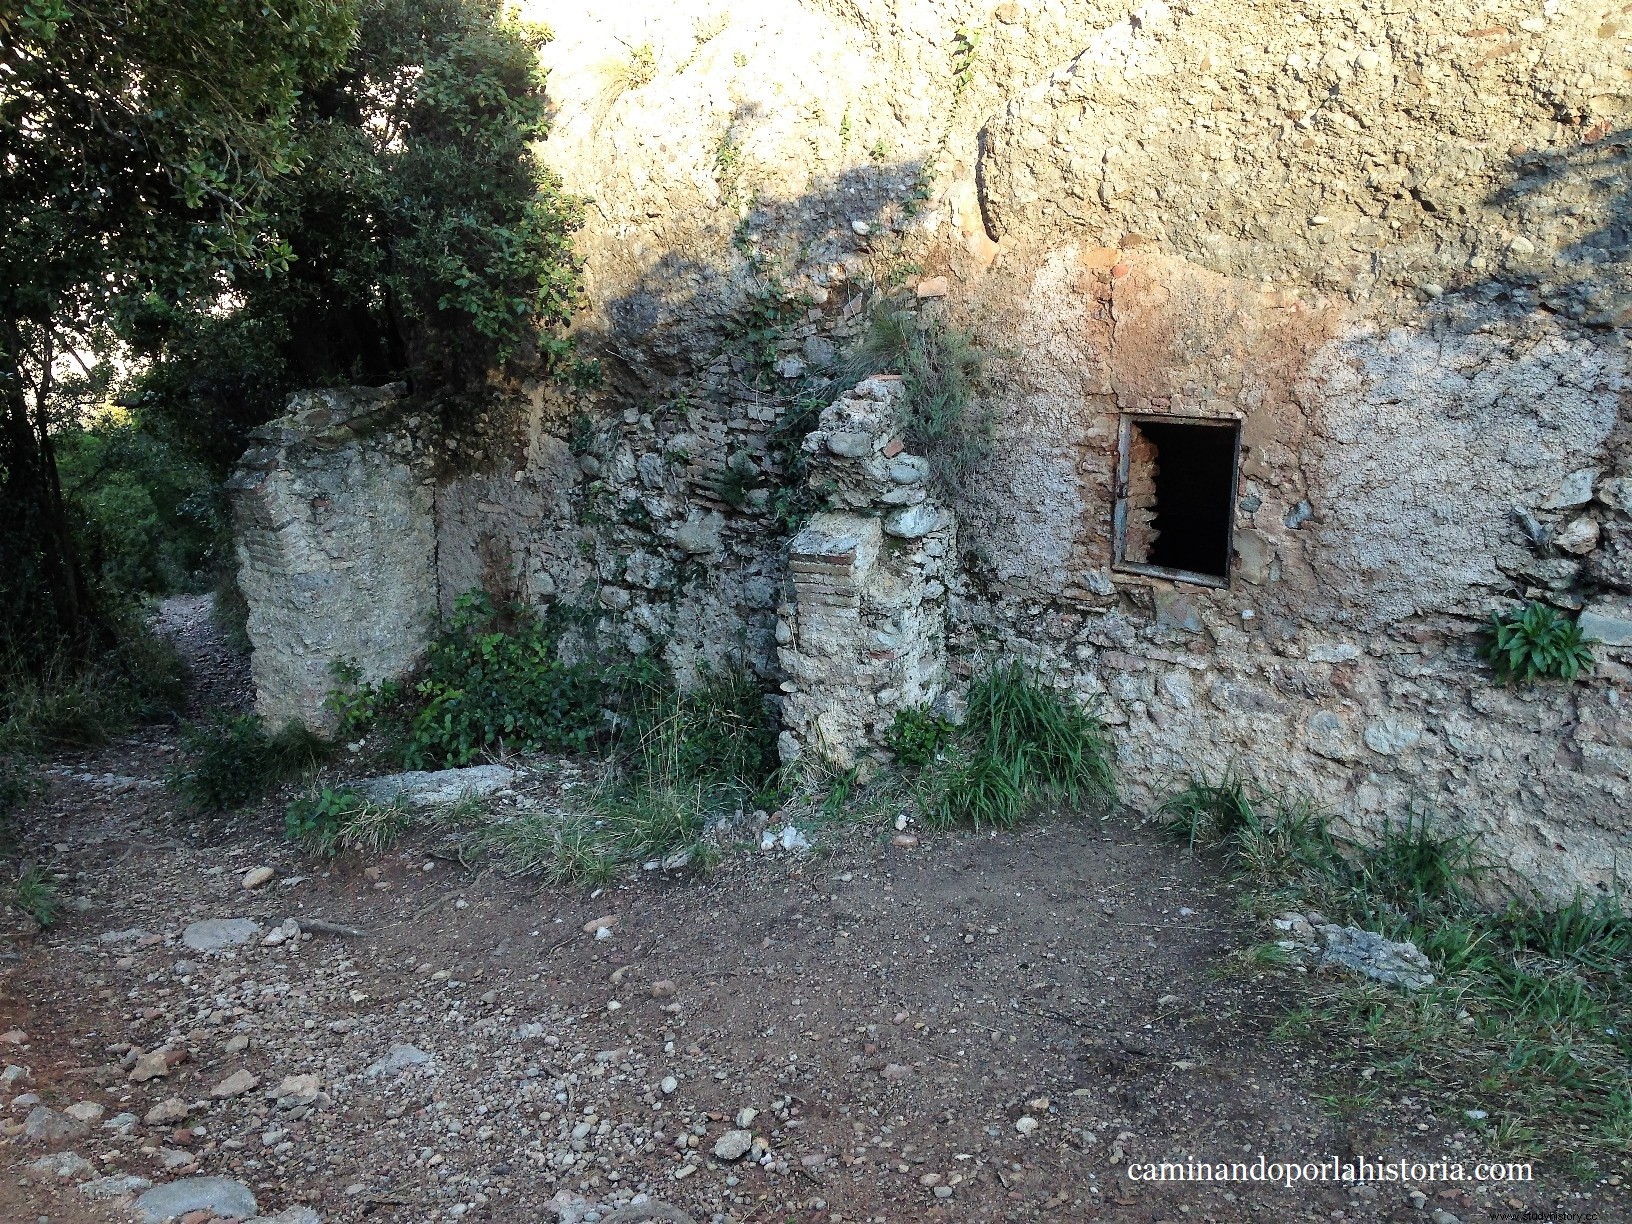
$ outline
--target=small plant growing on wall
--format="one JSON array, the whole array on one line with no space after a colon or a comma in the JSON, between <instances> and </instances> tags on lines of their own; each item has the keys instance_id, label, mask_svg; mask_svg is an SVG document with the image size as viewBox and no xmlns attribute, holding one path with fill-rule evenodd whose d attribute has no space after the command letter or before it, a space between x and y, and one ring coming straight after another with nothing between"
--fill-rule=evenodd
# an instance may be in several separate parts
<instances>
[{"instance_id":1,"label":"small plant growing on wall","mask_svg":"<svg viewBox=\"0 0 1632 1224\"><path fill-rule=\"evenodd\" d=\"M1590 669L1594 661L1589 645L1577 623L1545 603L1533 600L1521 611L1505 615L1493 613L1480 653L1494 668L1504 682L1525 682L1549 678L1574 679L1584 670Z\"/></svg>"}]
</instances>

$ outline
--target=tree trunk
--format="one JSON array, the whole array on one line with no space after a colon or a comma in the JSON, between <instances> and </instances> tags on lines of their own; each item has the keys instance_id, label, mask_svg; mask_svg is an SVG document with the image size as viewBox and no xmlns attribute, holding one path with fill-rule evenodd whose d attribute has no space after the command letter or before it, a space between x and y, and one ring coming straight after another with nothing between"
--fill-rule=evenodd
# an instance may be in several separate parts
<instances>
[{"instance_id":1,"label":"tree trunk","mask_svg":"<svg viewBox=\"0 0 1632 1224\"><path fill-rule=\"evenodd\" d=\"M0 371L4 402L0 423L0 650L13 656L6 664L39 667L63 648L82 657L103 643L102 625L77 561L48 425L49 365L36 383L35 408L31 414L19 362L9 360Z\"/></svg>"}]
</instances>

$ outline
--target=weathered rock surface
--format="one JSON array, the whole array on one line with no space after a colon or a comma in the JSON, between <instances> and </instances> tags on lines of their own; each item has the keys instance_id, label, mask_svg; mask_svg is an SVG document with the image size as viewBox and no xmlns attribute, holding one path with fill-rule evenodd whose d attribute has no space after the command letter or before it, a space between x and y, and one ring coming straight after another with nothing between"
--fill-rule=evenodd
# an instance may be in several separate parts
<instances>
[{"instance_id":1,"label":"weathered rock surface","mask_svg":"<svg viewBox=\"0 0 1632 1224\"><path fill-rule=\"evenodd\" d=\"M513 771L503 766L489 764L436 771L412 771L369 779L356 785L356 789L373 803L384 804L398 803L415 808L449 807L468 797L483 797L509 786L515 777Z\"/></svg>"},{"instance_id":2,"label":"weathered rock surface","mask_svg":"<svg viewBox=\"0 0 1632 1224\"><path fill-rule=\"evenodd\" d=\"M183 932L182 941L187 948L199 952L215 952L247 944L260 934L260 926L255 921L245 918L228 919L209 919L189 924Z\"/></svg>"},{"instance_id":3,"label":"weathered rock surface","mask_svg":"<svg viewBox=\"0 0 1632 1224\"><path fill-rule=\"evenodd\" d=\"M259 1214L256 1199L248 1186L239 1181L221 1176L201 1176L181 1179L154 1187L141 1194L135 1205L136 1218L143 1224L165 1224L191 1212L209 1210L224 1218L248 1218Z\"/></svg>"}]
</instances>

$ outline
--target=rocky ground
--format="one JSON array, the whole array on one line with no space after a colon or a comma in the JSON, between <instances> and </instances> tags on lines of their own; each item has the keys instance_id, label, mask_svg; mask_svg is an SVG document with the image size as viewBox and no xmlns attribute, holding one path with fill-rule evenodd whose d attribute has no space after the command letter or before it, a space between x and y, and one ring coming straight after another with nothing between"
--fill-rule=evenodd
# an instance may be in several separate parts
<instances>
[{"instance_id":1,"label":"rocky ground","mask_svg":"<svg viewBox=\"0 0 1632 1224\"><path fill-rule=\"evenodd\" d=\"M1261 939L1212 864L1190 860L1128 819L1052 819L1013 833L937 835L900 847L887 827L817 833L813 853L745 852L705 875L645 871L601 889L542 889L491 864L462 862L446 830L423 827L382 855L311 861L282 841L277 801L224 821L188 817L161 782L177 748L165 727L55 765L24 826L71 903L60 922L41 933L8 915L0 980L2 1220L65 1222L262 1215L286 1224L374 1221L714 1222L1075 1220L1138 1221L1450 1220L1632 1218L1618 1185L1576 1186L1542 1169L1527 1187L1159 1185L1129 1182L1127 1165L1186 1153L1211 1159L1480 1158L1471 1135L1409 1097L1341 1118L1321 1102L1336 1090L1321 1049L1270 1042L1291 984L1275 970L1226 969L1228 952ZM569 802L581 764L528 760L494 806Z\"/></svg>"}]
</instances>

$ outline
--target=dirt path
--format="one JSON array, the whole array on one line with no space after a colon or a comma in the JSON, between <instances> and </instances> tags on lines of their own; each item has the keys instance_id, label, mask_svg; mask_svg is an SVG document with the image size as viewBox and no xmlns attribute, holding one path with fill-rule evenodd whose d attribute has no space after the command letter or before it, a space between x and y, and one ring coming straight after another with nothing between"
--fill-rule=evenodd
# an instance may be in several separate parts
<instances>
[{"instance_id":1,"label":"dirt path","mask_svg":"<svg viewBox=\"0 0 1632 1224\"><path fill-rule=\"evenodd\" d=\"M280 841L276 802L213 826L180 816L159 780L174 748L167 732L150 731L87 759L62 762L29 820L77 907L43 935L9 931L14 959L0 961L0 1027L22 1031L2 1058L32 1072L12 1087L58 1108L89 1101L104 1111L85 1133L44 1146L16 1137L4 1158L19 1166L50 1150L88 1158L98 1179L128 1175L155 1182L205 1173L241 1179L267 1214L307 1206L323 1221L617 1221L605 1209L649 1196L703 1221L1235 1221L1500 1219L1567 1209L1606 1221L1632 1219L1621 1190L1601 1186L1586 1200L1542 1170L1537 1185L1461 1191L1441 1183L1373 1186L1146 1185L1126 1178L1128 1164L1196 1156L1212 1160L1433 1159L1475 1151L1454 1124L1406 1098L1342 1121L1319 1098L1342 1087L1323 1078L1323 1051L1271 1041L1290 983L1276 972L1219 972L1224 953L1258 939L1217 873L1123 821L1052 820L1008 835L938 835L904 851L877 827L819 837L816 855L744 854L703 877L644 872L601 891L547 888L438 857L444 844L425 833L376 858L314 863ZM99 1208L64 1180L21 1169L0 1181L0 1219L129 1219L117 1202ZM243 945L205 953L183 941L191 922L250 918L259 928ZM162 1075L133 1082L140 1053L172 1051ZM266 936L292 916L307 933L268 945ZM361 930L360 937L313 932L313 918ZM243 875L264 864L276 877L250 892ZM170 1099L167 1121L141 1121Z\"/></svg>"}]
</instances>

